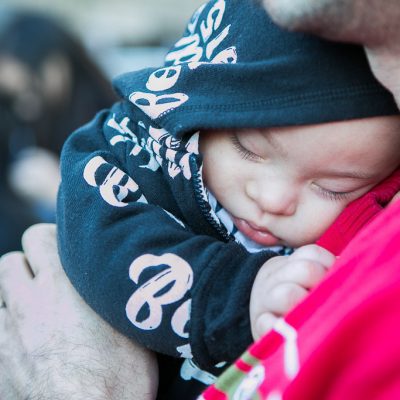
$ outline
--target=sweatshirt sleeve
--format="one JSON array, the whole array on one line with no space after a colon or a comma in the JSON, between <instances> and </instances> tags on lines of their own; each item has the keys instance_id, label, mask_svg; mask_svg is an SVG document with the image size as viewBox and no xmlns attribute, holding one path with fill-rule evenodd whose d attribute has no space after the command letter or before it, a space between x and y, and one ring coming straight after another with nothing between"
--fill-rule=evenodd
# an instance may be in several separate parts
<instances>
[{"instance_id":1,"label":"sweatshirt sleeve","mask_svg":"<svg viewBox=\"0 0 400 400\"><path fill-rule=\"evenodd\" d=\"M196 234L184 223L170 212L155 204L150 204L136 182L144 177L129 176L126 160L136 143L117 153L103 133L103 125L107 123L108 112L98 114L95 120L74 133L65 144L62 155L61 169L62 179L58 201L58 245L63 266L73 285L88 304L117 330L152 350L176 357L192 358L202 368L209 368L221 361L231 361L241 354L252 341L248 311L251 287L258 269L272 254L267 252L251 254L234 241L226 243L207 235Z\"/></svg>"}]
</instances>

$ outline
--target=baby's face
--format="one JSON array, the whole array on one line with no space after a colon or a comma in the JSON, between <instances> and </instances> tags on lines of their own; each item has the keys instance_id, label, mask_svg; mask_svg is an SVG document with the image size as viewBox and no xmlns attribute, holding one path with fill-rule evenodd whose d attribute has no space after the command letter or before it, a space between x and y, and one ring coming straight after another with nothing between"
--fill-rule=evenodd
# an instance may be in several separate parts
<instances>
[{"instance_id":1,"label":"baby's face","mask_svg":"<svg viewBox=\"0 0 400 400\"><path fill-rule=\"evenodd\" d=\"M204 160L203 175L206 186L229 213L240 231L255 242L267 246L281 244L296 247L315 242L350 202L361 196L396 169L400 163L400 117L392 116L296 127L226 131L207 131L200 134L200 150Z\"/></svg>"}]
</instances>

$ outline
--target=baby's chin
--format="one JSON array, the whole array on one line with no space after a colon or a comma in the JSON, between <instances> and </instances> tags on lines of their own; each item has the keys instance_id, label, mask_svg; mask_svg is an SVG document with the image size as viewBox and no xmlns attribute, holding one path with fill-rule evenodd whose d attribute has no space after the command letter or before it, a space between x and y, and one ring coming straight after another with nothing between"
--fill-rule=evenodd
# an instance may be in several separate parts
<instances>
[{"instance_id":1,"label":"baby's chin","mask_svg":"<svg viewBox=\"0 0 400 400\"><path fill-rule=\"evenodd\" d=\"M308 245L313 244L315 244L320 237L322 235L314 235L311 237L307 237L306 239L302 238L293 238L295 237L287 238L281 238L281 245L287 247L293 248L297 248Z\"/></svg>"}]
</instances>

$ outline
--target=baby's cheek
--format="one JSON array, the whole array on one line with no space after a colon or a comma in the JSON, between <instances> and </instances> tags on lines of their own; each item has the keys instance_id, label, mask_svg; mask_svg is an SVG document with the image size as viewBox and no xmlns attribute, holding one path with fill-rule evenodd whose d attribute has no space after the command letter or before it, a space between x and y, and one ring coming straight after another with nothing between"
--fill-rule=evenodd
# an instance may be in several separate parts
<instances>
[{"instance_id":1,"label":"baby's cheek","mask_svg":"<svg viewBox=\"0 0 400 400\"><path fill-rule=\"evenodd\" d=\"M305 245L315 243L322 235L334 222L344 209L347 204L343 202L330 201L313 202L309 207L304 208L302 213L298 221L296 228L293 232L293 239L291 246L296 248Z\"/></svg>"}]
</instances>

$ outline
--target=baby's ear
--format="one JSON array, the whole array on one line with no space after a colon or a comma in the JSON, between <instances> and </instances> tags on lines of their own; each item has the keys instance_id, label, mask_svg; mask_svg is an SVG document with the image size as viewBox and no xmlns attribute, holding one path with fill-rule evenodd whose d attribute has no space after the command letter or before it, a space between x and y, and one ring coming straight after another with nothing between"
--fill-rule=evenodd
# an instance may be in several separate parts
<instances>
[{"instance_id":1,"label":"baby's ear","mask_svg":"<svg viewBox=\"0 0 400 400\"><path fill-rule=\"evenodd\" d=\"M70 96L72 88L72 80L73 78L71 65L67 58L60 53L54 53L46 58L42 63L40 70L40 76L44 98L51 104L56 103L63 102L63 99Z\"/></svg>"}]
</instances>

